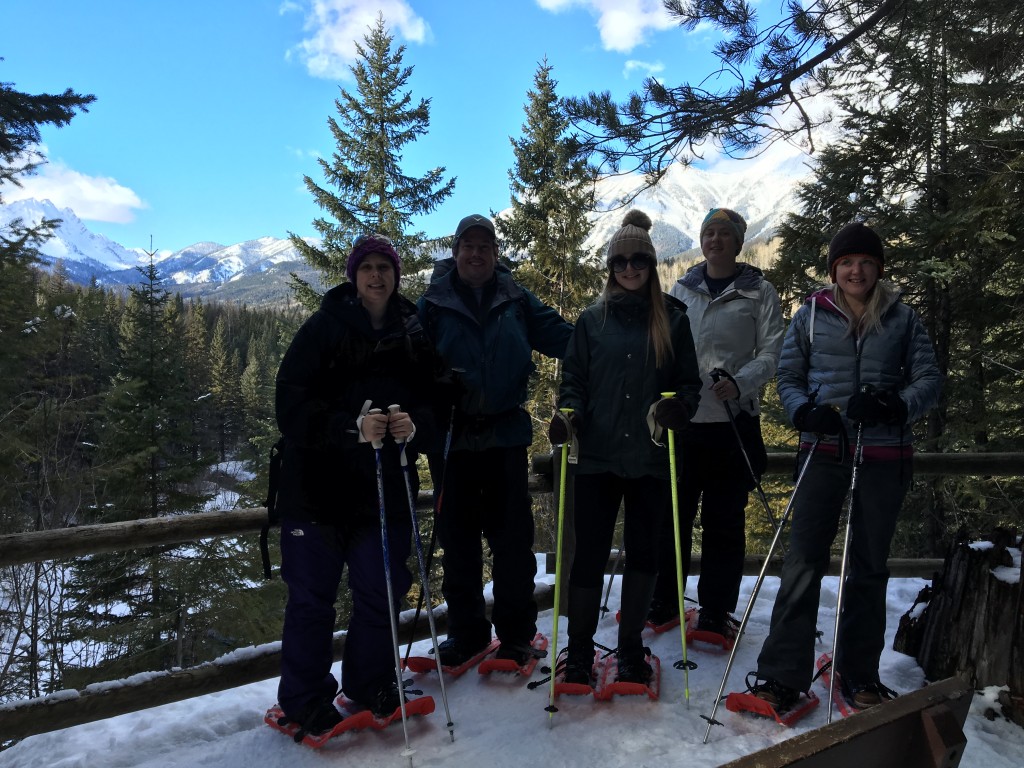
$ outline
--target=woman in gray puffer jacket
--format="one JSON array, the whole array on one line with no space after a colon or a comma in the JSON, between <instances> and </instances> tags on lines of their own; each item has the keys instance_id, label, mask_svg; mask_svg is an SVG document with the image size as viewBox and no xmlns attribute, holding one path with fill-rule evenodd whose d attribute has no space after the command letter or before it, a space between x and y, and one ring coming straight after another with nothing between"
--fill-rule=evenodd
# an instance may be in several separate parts
<instances>
[{"instance_id":1,"label":"woman in gray puffer jacket","mask_svg":"<svg viewBox=\"0 0 1024 768\"><path fill-rule=\"evenodd\" d=\"M773 612L770 631L760 653L754 694L780 710L790 708L811 685L819 593L851 480L853 461L860 461L852 511L848 569L834 666L845 698L856 709L868 708L895 694L879 682L878 666L884 642L888 570L886 564L899 510L911 482L912 425L938 402L941 380L932 345L915 311L900 301L897 289L879 280L884 270L883 245L876 232L858 222L842 228L830 242L828 264L833 285L812 295L796 313L785 338L778 373L778 388L782 403L801 436L803 457L817 434L821 439L795 496L790 543Z\"/></svg>"}]
</instances>

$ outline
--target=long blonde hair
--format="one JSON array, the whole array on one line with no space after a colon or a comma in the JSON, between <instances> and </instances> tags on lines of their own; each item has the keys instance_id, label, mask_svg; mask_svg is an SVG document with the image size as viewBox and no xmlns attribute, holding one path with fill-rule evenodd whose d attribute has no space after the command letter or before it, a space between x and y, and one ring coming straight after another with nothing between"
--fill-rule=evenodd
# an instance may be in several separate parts
<instances>
[{"instance_id":1,"label":"long blonde hair","mask_svg":"<svg viewBox=\"0 0 1024 768\"><path fill-rule=\"evenodd\" d=\"M648 338L654 350L656 367L661 368L674 358L668 315L665 306L665 301L656 267L656 261L653 257L649 266L648 293L647 298L650 305L648 324ZM607 280L599 298L606 318L609 299L614 295L628 292L619 285L615 278L613 269L609 268Z\"/></svg>"},{"instance_id":2,"label":"long blonde hair","mask_svg":"<svg viewBox=\"0 0 1024 768\"><path fill-rule=\"evenodd\" d=\"M860 318L859 322L850 324L846 335L851 335L855 333L859 336L871 332L881 332L881 318L883 313L897 296L899 292L894 285L879 279L869 294L864 307L864 311ZM838 284L831 284L831 288L834 302L850 317L856 316L844 293Z\"/></svg>"}]
</instances>

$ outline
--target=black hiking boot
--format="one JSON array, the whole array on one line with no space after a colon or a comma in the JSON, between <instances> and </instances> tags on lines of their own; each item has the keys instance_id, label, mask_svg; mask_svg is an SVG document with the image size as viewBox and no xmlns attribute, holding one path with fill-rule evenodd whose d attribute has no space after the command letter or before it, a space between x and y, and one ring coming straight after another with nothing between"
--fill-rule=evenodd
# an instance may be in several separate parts
<instances>
[{"instance_id":1,"label":"black hiking boot","mask_svg":"<svg viewBox=\"0 0 1024 768\"><path fill-rule=\"evenodd\" d=\"M648 686L653 676L653 669L646 659L647 655L645 649L638 652L618 653L618 661L617 682L635 683Z\"/></svg>"},{"instance_id":2,"label":"black hiking boot","mask_svg":"<svg viewBox=\"0 0 1024 768\"><path fill-rule=\"evenodd\" d=\"M616 653L618 660L618 681L648 685L653 675L652 667L646 660L649 653L644 647L641 640L641 633L646 623L654 592L657 574L644 572L630 571L628 565L622 577L620 619L618 630L618 649Z\"/></svg>"},{"instance_id":3,"label":"black hiking boot","mask_svg":"<svg viewBox=\"0 0 1024 768\"><path fill-rule=\"evenodd\" d=\"M570 642L567 653L563 676L563 683L593 686L595 681L593 675L594 653L593 644L577 643Z\"/></svg>"},{"instance_id":4,"label":"black hiking boot","mask_svg":"<svg viewBox=\"0 0 1024 768\"><path fill-rule=\"evenodd\" d=\"M656 598L652 600L647 617L647 621L656 626L661 626L679 618L678 609L678 604L673 604Z\"/></svg>"},{"instance_id":5,"label":"black hiking boot","mask_svg":"<svg viewBox=\"0 0 1024 768\"><path fill-rule=\"evenodd\" d=\"M369 707L374 716L381 719L389 717L401 706L402 700L399 695L398 687L395 681L392 680L381 687L375 695L370 703Z\"/></svg>"},{"instance_id":6,"label":"black hiking boot","mask_svg":"<svg viewBox=\"0 0 1024 768\"><path fill-rule=\"evenodd\" d=\"M443 666L457 667L465 663L484 649L491 640L488 639L478 645L469 644L454 637L449 637L438 645L438 652L440 661Z\"/></svg>"},{"instance_id":7,"label":"black hiking boot","mask_svg":"<svg viewBox=\"0 0 1024 768\"><path fill-rule=\"evenodd\" d=\"M495 654L495 659L509 660L514 661L518 666L523 667L529 660L531 655L523 646L508 645L502 644Z\"/></svg>"},{"instance_id":8,"label":"black hiking boot","mask_svg":"<svg viewBox=\"0 0 1024 768\"><path fill-rule=\"evenodd\" d=\"M593 686L594 638L600 617L601 587L580 587L570 585L568 605L568 632L569 640L563 678L564 683Z\"/></svg>"},{"instance_id":9,"label":"black hiking boot","mask_svg":"<svg viewBox=\"0 0 1024 768\"><path fill-rule=\"evenodd\" d=\"M698 616L697 629L699 631L708 632L720 635L727 640L735 640L738 633L739 624L732 616L727 613L712 612L707 609L701 609Z\"/></svg>"},{"instance_id":10,"label":"black hiking boot","mask_svg":"<svg viewBox=\"0 0 1024 768\"><path fill-rule=\"evenodd\" d=\"M298 742L306 735L318 735L330 731L343 720L343 716L334 705L333 695L326 700L315 700L310 702L294 717L285 717L286 721L297 723L300 727L297 737Z\"/></svg>"},{"instance_id":11,"label":"black hiking boot","mask_svg":"<svg viewBox=\"0 0 1024 768\"><path fill-rule=\"evenodd\" d=\"M767 679L750 686L751 693L771 706L778 712L786 711L796 704L800 695L799 691L784 685L773 679Z\"/></svg>"}]
</instances>

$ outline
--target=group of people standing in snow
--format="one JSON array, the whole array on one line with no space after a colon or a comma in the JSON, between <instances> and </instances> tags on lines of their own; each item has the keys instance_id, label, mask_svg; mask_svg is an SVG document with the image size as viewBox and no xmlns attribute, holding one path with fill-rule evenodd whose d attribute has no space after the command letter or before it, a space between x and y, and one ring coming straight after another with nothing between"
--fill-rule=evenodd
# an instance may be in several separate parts
<instances>
[{"instance_id":1,"label":"group of people standing in snow","mask_svg":"<svg viewBox=\"0 0 1024 768\"><path fill-rule=\"evenodd\" d=\"M809 688L819 590L855 461L864 479L853 499L850 565L836 666L858 707L881 701L878 667L884 633L886 561L898 511L911 479L911 424L937 402L940 382L932 347L917 316L884 280L884 250L877 233L859 222L840 229L828 247L829 285L806 300L786 332L776 291L757 268L739 261L747 225L736 211L715 207L700 225L702 260L664 294L648 215L631 210L607 245L605 289L573 326L518 283L500 262L494 225L485 216L467 215L456 227L452 257L437 263L429 286L416 307L398 293L401 259L388 238L373 234L357 238L347 261L348 282L334 287L296 335L278 372L276 410L285 443L280 494L282 574L289 588L282 642L281 709L308 732L327 731L342 718L333 704L339 684L331 673L334 604L345 565L353 602L340 685L347 697L385 717L399 707L387 589L403 596L412 581L405 565L412 533L401 458L431 455L449 630L438 650L443 665L462 664L499 638L498 656L524 663L536 632L534 526L527 484L531 420L524 408L534 352L564 360L558 403L547 430L553 444L578 443L574 479L576 552L569 576L567 682L591 682L604 570L620 505L624 506L624 568L617 654L619 680L646 683L653 673L640 635L647 621L664 622L678 615L677 571L688 574L693 526L699 512L702 527L699 628L733 635L745 552L745 507L764 461L759 420L760 391L777 374L781 402L801 437L801 455L810 461L794 502L790 545L753 693L781 709ZM482 536L492 555L493 604L490 618L484 613ZM673 482L678 490L682 562L676 563L671 499ZM670 476L667 440L676 439L678 477ZM380 541L385 508L389 547Z\"/></svg>"}]
</instances>

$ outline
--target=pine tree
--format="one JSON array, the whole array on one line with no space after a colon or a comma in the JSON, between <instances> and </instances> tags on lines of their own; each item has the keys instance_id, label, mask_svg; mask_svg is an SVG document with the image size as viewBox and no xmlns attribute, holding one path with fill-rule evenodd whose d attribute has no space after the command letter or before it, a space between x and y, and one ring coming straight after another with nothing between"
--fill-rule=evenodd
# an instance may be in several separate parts
<instances>
[{"instance_id":1,"label":"pine tree","mask_svg":"<svg viewBox=\"0 0 1024 768\"><path fill-rule=\"evenodd\" d=\"M88 105L95 101L95 96L79 94L67 88L62 94L29 94L15 90L13 83L0 82L0 188L5 183L19 184L19 177L30 173L45 161L38 147L41 139L40 129L41 125L66 126L79 111L88 113Z\"/></svg>"},{"instance_id":2,"label":"pine tree","mask_svg":"<svg viewBox=\"0 0 1024 768\"><path fill-rule=\"evenodd\" d=\"M88 401L81 395L73 351L74 324L73 293L61 273L45 281L37 271L39 247L51 236L55 221L45 220L32 228L19 221L0 229L0 403L4 403L0 426L0 532L19 532L61 527L76 519L77 503L89 479L75 447ZM37 696L49 692L59 658L59 615L64 606L52 596L59 595L64 570L52 562L0 569L0 613L4 614L0 661L0 700ZM45 160L39 147L41 125L64 126L95 99L66 90L62 95L17 92L12 83L0 82L0 191L7 184L16 185Z\"/></svg>"},{"instance_id":3,"label":"pine tree","mask_svg":"<svg viewBox=\"0 0 1024 768\"><path fill-rule=\"evenodd\" d=\"M413 280L417 271L428 267L431 258L423 232L410 232L413 217L431 212L454 191L454 179L444 181L445 167L437 167L418 177L406 174L399 165L405 146L426 134L429 126L429 98L415 103L407 85L414 68L403 66L404 45L392 50L394 39L388 32L381 15L364 39L365 45L356 43L359 60L350 69L357 83L355 96L342 88L335 104L338 116L327 120L337 146L331 160L319 159L327 186L338 190L333 192L305 176L305 184L326 216L312 222L323 241L315 245L290 232L291 240L309 265L318 270L323 285L330 286L342 281L351 244L358 235L376 232L391 238L403 259L403 279ZM293 274L293 287L300 302L311 310L319 305L320 296L315 287Z\"/></svg>"},{"instance_id":4,"label":"pine tree","mask_svg":"<svg viewBox=\"0 0 1024 768\"><path fill-rule=\"evenodd\" d=\"M33 409L34 400L24 378L24 374L36 371L36 361L43 354L41 337L32 331L38 317L37 294L38 276L33 268L38 264L39 247L51 236L56 221L45 220L35 227L28 227L16 220L9 228L0 228L0 372L0 402L4 403L5 416L0 421L0 507L8 514L0 515L5 524L19 530L25 521L7 505L18 501L17 483L22 477L20 435L24 415ZM0 82L0 192L6 184L20 185L20 177L32 172L45 160L39 148L41 125L64 127L80 111L85 111L96 98L91 95L81 95L68 89L62 94L29 94L16 90L12 83Z\"/></svg>"},{"instance_id":5,"label":"pine tree","mask_svg":"<svg viewBox=\"0 0 1024 768\"><path fill-rule=\"evenodd\" d=\"M221 461L226 461L228 446L240 425L241 415L239 411L241 396L239 381L241 373L237 350L230 349L225 315L221 315L217 321L210 347L210 381L218 449Z\"/></svg>"},{"instance_id":6,"label":"pine tree","mask_svg":"<svg viewBox=\"0 0 1024 768\"><path fill-rule=\"evenodd\" d=\"M551 76L552 68L545 60L538 67L524 110L526 117L521 138L511 139L515 160L514 168L509 171L512 210L507 216L495 217L495 225L505 247L514 260L517 279L568 319L573 321L599 290L602 271L584 245L592 227L588 214L594 210L594 173L577 154L575 142L567 135L568 123L561 100L556 94L557 82Z\"/></svg>"},{"instance_id":7,"label":"pine tree","mask_svg":"<svg viewBox=\"0 0 1024 768\"><path fill-rule=\"evenodd\" d=\"M184 353L179 316L152 263L139 269L144 279L140 285L131 287L120 330L120 360L114 385L105 398L106 425L101 447L104 501L113 505L113 514L123 519L150 517L166 513L180 513L196 509L201 499L190 487L202 466L190 457L191 433L190 402L182 382L184 378Z\"/></svg>"},{"instance_id":8,"label":"pine tree","mask_svg":"<svg viewBox=\"0 0 1024 768\"><path fill-rule=\"evenodd\" d=\"M256 438L277 431L274 423L273 380L269 371L270 351L262 339L255 339L250 342L247 361L241 377L240 388L242 411L244 418L244 431L251 443Z\"/></svg>"},{"instance_id":9,"label":"pine tree","mask_svg":"<svg viewBox=\"0 0 1024 768\"><path fill-rule=\"evenodd\" d=\"M99 482L97 518L101 522L195 512L204 498L197 482L207 457L192 458L191 402L185 386L183 327L178 305L164 288L153 263L139 269L144 281L132 287L121 321L118 371L103 404L104 423L97 452ZM76 607L70 635L112 668L106 674L121 674L169 666L175 662L168 654L167 641L179 631L177 616L186 601L179 586L192 551L171 547L152 547L145 550L94 556L80 562L67 591Z\"/></svg>"},{"instance_id":10,"label":"pine tree","mask_svg":"<svg viewBox=\"0 0 1024 768\"><path fill-rule=\"evenodd\" d=\"M556 92L557 82L551 76L552 68L546 60L539 64L534 79L534 88L527 92L526 118L520 139L511 139L516 164L510 172L511 212L506 216L494 217L496 229L508 254L512 257L516 278L546 303L555 308L567 319L574 320L591 301L599 289L602 271L583 245L592 228L588 215L594 208L594 177L592 171L578 155L572 138L567 136L568 122ZM560 366L557 360L537 356L538 375L532 383L531 409L543 419L556 405ZM535 430L539 441L546 444L543 430Z\"/></svg>"},{"instance_id":11,"label":"pine tree","mask_svg":"<svg viewBox=\"0 0 1024 768\"><path fill-rule=\"evenodd\" d=\"M894 17L906 5L898 0L863 0L854 4L843 0L819 0L811 4L785 2L780 19L758 17L758 4L740 0L664 0L664 6L686 32L711 27L723 35L712 50L722 66L696 84L666 85L661 78L646 78L642 89L616 104L608 91L567 100L567 108L585 151L599 158L602 172L640 172L654 185L673 163L688 162L691 155L701 156L705 142L712 141L728 154L743 156L774 140L785 139L813 142L812 129L821 122L805 104L831 86L820 70L822 65L841 56L847 47L882 30L899 32L903 20Z\"/></svg>"},{"instance_id":12,"label":"pine tree","mask_svg":"<svg viewBox=\"0 0 1024 768\"><path fill-rule=\"evenodd\" d=\"M198 461L201 456L208 452L209 446L213 444L212 432L215 419L213 411L211 380L211 355L209 337L207 327L207 313L205 305L199 300L189 304L185 313L185 328L184 333L185 343L183 360L185 375L184 383L187 398L192 404L190 411L191 430L192 436L190 453L193 459Z\"/></svg>"}]
</instances>

